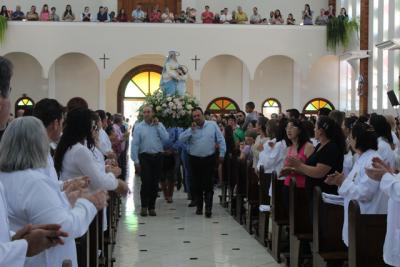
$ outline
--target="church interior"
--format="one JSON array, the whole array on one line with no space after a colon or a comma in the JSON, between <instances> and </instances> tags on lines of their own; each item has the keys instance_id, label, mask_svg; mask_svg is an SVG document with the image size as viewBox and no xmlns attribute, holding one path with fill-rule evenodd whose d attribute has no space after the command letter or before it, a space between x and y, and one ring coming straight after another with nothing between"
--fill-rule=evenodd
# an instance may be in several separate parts
<instances>
[{"instance_id":1,"label":"church interior","mask_svg":"<svg viewBox=\"0 0 400 267\"><path fill-rule=\"evenodd\" d=\"M107 211L99 211L85 233L75 239L77 256L52 265L47 261L22 261L22 266L12 262L2 265L2 253L0 248L0 266L95 267L179 267L188 266L211 267L309 267L339 266L360 267L400 266L400 176L395 175L400 166L399 118L400 66L400 0L254 0L250 1L228 0L2 0L0 16L0 55L13 65L10 87L10 120L3 130L12 125L11 119L35 114L35 105L45 99L54 99L68 109L71 98L83 98L89 110L106 112L122 118L125 131L120 134L125 139L116 145L109 134L120 172L108 166L110 158L104 153L101 167L127 185L125 197L117 190L109 190ZM135 161L134 153L143 152L147 143L145 133L140 142L136 129L146 132L141 117L150 96L159 91L166 69L166 61L171 50L175 53L177 62L187 70L186 93L197 101L208 122L214 119L225 137L224 146L215 138L215 153L226 150L213 175L212 216L207 215L206 192L204 198L206 208L204 217L188 205L194 196L189 194L183 155L175 157L178 166L170 200L165 194L163 182L157 183L157 200L155 206L143 215L144 166ZM276 156L279 141L287 140L287 147L298 143L290 139L289 131L311 131L310 140L316 139L314 155L322 150L329 126L318 127L322 111L340 111L343 117L339 129L343 128L346 146L340 169L328 169L322 176L326 182L315 190L307 191L307 184L300 189L298 176L310 178L312 172L304 166L312 156L298 162L285 155L279 168L262 166L261 154L271 158ZM353 149L352 142L357 142L353 128L357 121L376 127L376 155L366 159L369 150ZM388 152L383 154L380 139L385 137L372 122L375 115L386 118L391 127ZM236 115L242 112L247 120L253 111L258 113L253 131L247 130ZM312 123L308 130L291 121L291 110L296 110L298 117ZM285 137L269 133L279 126L286 113ZM344 172L347 155L351 155L348 176L337 184L338 174ZM226 126L233 130L234 152L229 152ZM384 212L375 207L377 194L386 200ZM364 197L362 182L374 187L376 192ZM313 164L321 171L335 155L327 153L326 162ZM266 136L252 133L261 129L260 117L265 118ZM58 147L53 160L60 180L63 172L57 169ZM293 158L308 153L306 148L294 151ZM324 189L328 183L337 189L334 195ZM384 160L389 152L393 155L393 165ZM346 189L351 174L355 189ZM265 137L265 141L258 150L254 143ZM0 183L4 172L0 152ZM196 127L195 118L193 124L187 125L187 132ZM189 151L190 167L195 156ZM8 194L8 183L4 182L4 193ZM300 165L304 167L299 174L294 171ZM8 214L12 229L14 215ZM89 147L90 139L80 142ZM378 153L385 162L376 161ZM83 171L75 176L89 176ZM68 122L68 115L63 114L63 120ZM156 209L157 217L150 215ZM182 133L175 138L182 140ZM70 5L72 12L65 8Z\"/></svg>"}]
</instances>

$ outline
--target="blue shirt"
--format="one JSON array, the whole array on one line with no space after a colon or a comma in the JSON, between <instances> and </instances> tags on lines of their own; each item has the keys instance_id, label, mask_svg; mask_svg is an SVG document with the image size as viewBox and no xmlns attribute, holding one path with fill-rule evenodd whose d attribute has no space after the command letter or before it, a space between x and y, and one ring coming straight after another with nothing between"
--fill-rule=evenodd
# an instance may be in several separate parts
<instances>
[{"instance_id":1,"label":"blue shirt","mask_svg":"<svg viewBox=\"0 0 400 267\"><path fill-rule=\"evenodd\" d=\"M144 153L156 154L157 153L163 152L163 143L168 141L169 135L162 123L159 123L157 126L148 124L144 121L143 121L136 125L134 130L132 143L131 146L131 158L135 163L139 163L139 157L138 159L139 154Z\"/></svg>"},{"instance_id":2,"label":"blue shirt","mask_svg":"<svg viewBox=\"0 0 400 267\"><path fill-rule=\"evenodd\" d=\"M145 16L144 11L136 9L132 12L132 16L135 22L142 22Z\"/></svg>"},{"instance_id":3,"label":"blue shirt","mask_svg":"<svg viewBox=\"0 0 400 267\"><path fill-rule=\"evenodd\" d=\"M184 143L187 142L188 144L188 153L193 156L201 157L205 157L210 156L214 154L216 150L216 144L220 145L219 146L219 151L220 157L224 157L226 152L226 144L223 136L218 126L215 122L211 121L205 121L203 127L197 127L193 131L190 127L180 135L179 140Z\"/></svg>"}]
</instances>

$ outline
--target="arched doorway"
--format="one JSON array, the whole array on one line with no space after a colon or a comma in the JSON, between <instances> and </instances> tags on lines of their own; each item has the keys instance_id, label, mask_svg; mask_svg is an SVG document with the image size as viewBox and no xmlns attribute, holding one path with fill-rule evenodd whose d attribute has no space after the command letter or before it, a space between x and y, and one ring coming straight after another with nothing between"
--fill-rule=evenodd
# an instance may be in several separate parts
<instances>
[{"instance_id":1,"label":"arched doorway","mask_svg":"<svg viewBox=\"0 0 400 267\"><path fill-rule=\"evenodd\" d=\"M33 109L35 102L29 97L25 94L23 94L15 103L15 117L25 116L28 115L32 114Z\"/></svg>"},{"instance_id":2,"label":"arched doorway","mask_svg":"<svg viewBox=\"0 0 400 267\"><path fill-rule=\"evenodd\" d=\"M129 119L132 124L136 121L138 108L142 105L146 97L150 95L158 89L159 89L160 79L161 79L162 67L157 65L148 64L136 67L129 71L123 78L119 86L118 93L118 104L117 108L118 112L124 114L125 117Z\"/></svg>"},{"instance_id":3,"label":"arched doorway","mask_svg":"<svg viewBox=\"0 0 400 267\"><path fill-rule=\"evenodd\" d=\"M224 115L226 114L235 113L235 114L240 110L239 107L236 102L229 98L225 97L221 97L213 100L209 103L206 110L213 114L220 114Z\"/></svg>"}]
</instances>

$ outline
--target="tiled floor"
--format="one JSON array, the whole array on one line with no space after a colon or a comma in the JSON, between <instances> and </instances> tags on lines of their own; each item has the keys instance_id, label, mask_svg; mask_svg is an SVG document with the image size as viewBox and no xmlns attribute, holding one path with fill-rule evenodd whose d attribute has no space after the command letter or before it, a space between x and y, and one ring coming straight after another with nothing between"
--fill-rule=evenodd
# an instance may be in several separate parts
<instances>
[{"instance_id":1,"label":"tiled floor","mask_svg":"<svg viewBox=\"0 0 400 267\"><path fill-rule=\"evenodd\" d=\"M119 224L115 255L117 267L181 267L185 266L218 267L253 267L257 266L272 267L280 267L262 246L252 237L235 221L228 214L217 202L217 197L214 201L213 217L209 219L195 214L194 208L187 207L186 194L179 192L174 195L174 204L167 204L161 197L157 201L157 217L149 217L143 218L137 215L139 208L138 192L140 181L135 177L131 177L129 181L134 193L125 201L123 216Z\"/></svg>"}]
</instances>

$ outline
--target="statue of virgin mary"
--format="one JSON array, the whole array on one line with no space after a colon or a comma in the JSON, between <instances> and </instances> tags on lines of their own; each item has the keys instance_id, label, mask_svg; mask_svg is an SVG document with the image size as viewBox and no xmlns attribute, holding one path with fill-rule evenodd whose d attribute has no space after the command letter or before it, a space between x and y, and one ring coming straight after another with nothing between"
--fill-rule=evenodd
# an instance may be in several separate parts
<instances>
[{"instance_id":1,"label":"statue of virgin mary","mask_svg":"<svg viewBox=\"0 0 400 267\"><path fill-rule=\"evenodd\" d=\"M162 75L160 83L160 87L164 94L165 95L179 95L181 96L185 94L186 90L186 81L188 77L188 71L187 67L179 64L177 60L177 56L179 56L179 53L175 51L170 51L163 68Z\"/></svg>"}]
</instances>

